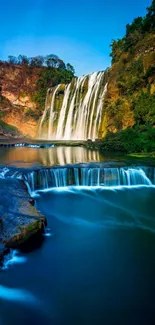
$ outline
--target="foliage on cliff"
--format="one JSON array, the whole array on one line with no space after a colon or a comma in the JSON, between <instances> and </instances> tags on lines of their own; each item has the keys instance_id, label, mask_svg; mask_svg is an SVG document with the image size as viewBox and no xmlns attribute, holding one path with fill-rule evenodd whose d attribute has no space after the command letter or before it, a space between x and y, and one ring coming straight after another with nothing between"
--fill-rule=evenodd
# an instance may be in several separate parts
<instances>
[{"instance_id":1,"label":"foliage on cliff","mask_svg":"<svg viewBox=\"0 0 155 325\"><path fill-rule=\"evenodd\" d=\"M41 71L39 77L37 81L38 90L36 92L33 97L33 99L37 104L41 111L44 107L45 105L45 101L48 88L53 87L61 83L67 84L65 83L70 83L74 76L74 71L66 69L63 69L51 67L47 67L47 68Z\"/></svg>"},{"instance_id":2,"label":"foliage on cliff","mask_svg":"<svg viewBox=\"0 0 155 325\"><path fill-rule=\"evenodd\" d=\"M155 0L153 0L151 6L147 9L147 13L145 17L139 17L134 19L132 23L126 26L126 35L121 39L113 41L111 46L112 50L111 54L112 60L112 66L107 73L109 76L109 82L105 104L103 121L101 131L101 137L104 136L108 132L117 132L129 128L139 126L149 125L153 127L155 124Z\"/></svg>"},{"instance_id":3,"label":"foliage on cliff","mask_svg":"<svg viewBox=\"0 0 155 325\"><path fill-rule=\"evenodd\" d=\"M0 137L2 136L11 137L18 136L16 137L20 136L20 134L19 130L15 127L11 125L4 122L5 121L0 120Z\"/></svg>"},{"instance_id":4,"label":"foliage on cliff","mask_svg":"<svg viewBox=\"0 0 155 325\"><path fill-rule=\"evenodd\" d=\"M37 124L44 108L47 89L61 83L69 83L74 75L74 69L72 65L68 63L66 64L55 55L52 54L45 57L41 56L37 56L32 58L28 58L24 55L20 55L17 57L10 56L7 61L0 61L0 119L7 123L11 124L20 129L23 134L34 137L37 133Z\"/></svg>"}]
</instances>

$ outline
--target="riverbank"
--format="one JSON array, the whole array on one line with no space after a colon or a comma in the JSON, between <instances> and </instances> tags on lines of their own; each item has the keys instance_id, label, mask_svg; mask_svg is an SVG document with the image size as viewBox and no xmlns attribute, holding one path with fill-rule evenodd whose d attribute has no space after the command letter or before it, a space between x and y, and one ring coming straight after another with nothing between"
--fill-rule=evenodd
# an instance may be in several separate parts
<instances>
[{"instance_id":1,"label":"riverbank","mask_svg":"<svg viewBox=\"0 0 155 325\"><path fill-rule=\"evenodd\" d=\"M89 149L95 150L99 150L101 152L121 152L127 154L138 155L155 157L155 128L150 126L144 126L146 125L142 126L136 126L133 128L128 128L124 130L115 133L111 132L108 132L103 139L99 139L94 142L93 143L90 139L86 143L86 147Z\"/></svg>"},{"instance_id":2,"label":"riverbank","mask_svg":"<svg viewBox=\"0 0 155 325\"><path fill-rule=\"evenodd\" d=\"M22 149L25 158L24 158L27 163L29 160L27 156L27 159L24 153L24 147L26 149L32 148L30 157L34 155L34 164L39 158L41 165L43 159L44 161L43 165L48 166L55 165L64 164L71 164L77 162L79 163L111 160L116 162L123 161L127 164L130 164L131 159L138 163L142 162L142 163L150 165L155 163L155 151L145 152L139 152L133 151L128 152L121 150L115 150L118 148L114 146L115 141L111 140L113 141L109 144L105 139L96 139L96 141L89 140L85 141L64 141L44 140L24 138L8 138L0 137L0 147L2 150L6 148L15 149L21 147L19 151L18 151L13 155L13 159L16 163L22 159ZM39 148L44 150L41 155L42 159L40 161ZM4 164L11 158L9 153L9 157L6 156ZM76 160L74 156L73 158L76 148L78 148L78 154L76 154ZM60 156L64 156L65 153L65 161L62 159L60 162ZM52 151L46 151L52 148ZM2 157L5 152L2 151ZM36 149L35 153L32 149Z\"/></svg>"},{"instance_id":3,"label":"riverbank","mask_svg":"<svg viewBox=\"0 0 155 325\"><path fill-rule=\"evenodd\" d=\"M75 141L67 140L63 140L59 141L55 140L51 140L35 139L24 137L8 138L10 137L0 137L0 146L13 146L18 144L22 144L26 146L31 145L39 145L42 149L42 147L59 146L67 146L74 147L81 146L85 146L86 141L80 140L82 141L78 141L74 140Z\"/></svg>"},{"instance_id":4,"label":"riverbank","mask_svg":"<svg viewBox=\"0 0 155 325\"><path fill-rule=\"evenodd\" d=\"M0 146L12 146L16 145L21 144L21 146L28 146L33 145L39 148L46 148L54 146L58 147L62 146L73 147L83 147L87 149L93 150L97 150L101 153L112 152L116 152L139 157L148 157L155 158L155 128L148 126L136 126L133 128L128 128L124 130L114 133L108 132L103 139L97 139L93 142L90 138L86 141L82 140L72 141L74 140L62 140L58 141L54 140L30 139L26 137L21 138L12 138L0 137Z\"/></svg>"}]
</instances>

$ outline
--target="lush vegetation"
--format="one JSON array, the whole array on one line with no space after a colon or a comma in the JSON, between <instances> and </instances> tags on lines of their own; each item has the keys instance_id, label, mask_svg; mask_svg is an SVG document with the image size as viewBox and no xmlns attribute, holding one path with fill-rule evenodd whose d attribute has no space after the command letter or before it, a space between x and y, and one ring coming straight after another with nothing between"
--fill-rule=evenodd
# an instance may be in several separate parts
<instances>
[{"instance_id":1,"label":"lush vegetation","mask_svg":"<svg viewBox=\"0 0 155 325\"><path fill-rule=\"evenodd\" d=\"M138 42L144 39L144 38L148 33L152 33L152 35L155 31L155 0L153 0L151 6L147 9L147 13L145 17L139 17L135 18L131 24L127 24L126 27L126 32L125 37L116 41L114 40L111 45L112 49L111 58L112 56L112 63L113 63L117 62L120 58L122 54L122 53L127 52L133 53Z\"/></svg>"},{"instance_id":2,"label":"lush vegetation","mask_svg":"<svg viewBox=\"0 0 155 325\"><path fill-rule=\"evenodd\" d=\"M151 152L155 152L155 128L153 128L149 126L140 126L142 127L129 128L122 131L116 133L108 132L105 137L99 144L99 149L102 151L116 151L130 153L137 152L144 152L146 153Z\"/></svg>"},{"instance_id":3,"label":"lush vegetation","mask_svg":"<svg viewBox=\"0 0 155 325\"><path fill-rule=\"evenodd\" d=\"M29 58L24 55L20 55L17 57L13 56L9 56L7 61L0 61L0 66L12 69L12 74L16 74L15 79L13 85L14 86L12 89L11 84L9 89L13 91L17 88L16 92L19 94L19 97L24 97L28 96L32 102L35 102L37 108L26 110L25 117L25 121L31 118L37 121L40 117L45 106L45 101L48 88L53 87L61 83L65 84L70 82L74 76L75 72L73 66L69 63L65 64L64 61L54 54L52 54L45 56L37 56ZM0 108L3 110L3 104L6 104L6 100L2 97L0 88ZM16 67L19 72L17 73L14 72ZM11 108L9 102L7 107ZM0 119L4 117L0 115ZM5 114L3 111L2 115ZM7 79L6 84L8 83Z\"/></svg>"},{"instance_id":4,"label":"lush vegetation","mask_svg":"<svg viewBox=\"0 0 155 325\"><path fill-rule=\"evenodd\" d=\"M38 89L35 94L34 93L33 99L37 104L41 111L42 111L45 105L45 102L47 91L48 88L53 87L61 83L67 84L65 83L70 83L73 77L74 77L74 73L73 69L63 69L51 67L47 67L46 69L41 70L38 81L37 82Z\"/></svg>"},{"instance_id":5,"label":"lush vegetation","mask_svg":"<svg viewBox=\"0 0 155 325\"><path fill-rule=\"evenodd\" d=\"M153 150L153 145L150 137L154 136L154 142L155 140L155 135L154 131L155 123L155 0L153 0L151 6L147 10L146 16L137 18L130 24L126 26L126 35L121 39L113 41L111 46L112 50L111 54L112 60L112 66L107 73L108 73L109 83L106 97L103 121L101 131L101 137L105 137L103 141L103 149L112 150L117 150L129 152L137 151L137 152Z\"/></svg>"}]
</instances>

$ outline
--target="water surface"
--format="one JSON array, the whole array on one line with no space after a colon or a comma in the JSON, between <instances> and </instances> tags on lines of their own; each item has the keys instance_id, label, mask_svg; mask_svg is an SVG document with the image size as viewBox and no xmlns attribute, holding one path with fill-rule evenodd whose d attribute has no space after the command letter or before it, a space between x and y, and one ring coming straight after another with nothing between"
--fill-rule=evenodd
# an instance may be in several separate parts
<instances>
[{"instance_id":1,"label":"water surface","mask_svg":"<svg viewBox=\"0 0 155 325\"><path fill-rule=\"evenodd\" d=\"M24 325L28 323L66 325L105 324L109 325L118 324L123 325L152 324L155 314L155 276L155 259L154 255L155 247L155 202L154 198L155 188L147 186L117 189L89 188L61 188L39 192L36 199L36 205L48 218L48 227L47 231L50 236L46 237L41 248L28 254L22 253L28 259L25 264L14 265L0 275L2 287L17 289L14 301L1 297L0 313L2 324L8 325L20 323Z\"/></svg>"},{"instance_id":2,"label":"water surface","mask_svg":"<svg viewBox=\"0 0 155 325\"><path fill-rule=\"evenodd\" d=\"M79 163L96 162L110 162L119 164L130 164L134 163L141 164L155 164L155 160L148 158L141 158L137 159L137 158L130 157L121 153L105 153L107 152L101 154L99 151L89 150L83 147L74 147L60 146L52 148L40 148L14 147L0 147L0 164L14 165L21 167L31 167L38 164L45 166L62 165Z\"/></svg>"},{"instance_id":3,"label":"water surface","mask_svg":"<svg viewBox=\"0 0 155 325\"><path fill-rule=\"evenodd\" d=\"M5 267L0 274L0 325L28 324L47 325L104 325L135 325L139 324L144 325L154 324L155 318L155 193L155 188L147 181L146 185L117 187L105 187L79 186L61 187L35 192L36 207L47 217L48 225L41 244L34 250L11 253L10 260L6 260ZM62 147L46 149L25 148L0 148L0 163L19 166L33 166L39 164L43 166L63 165L68 164L94 162L122 163L126 158L110 154L101 156L98 151L90 151L80 147ZM131 164L136 162L131 160Z\"/></svg>"}]
</instances>

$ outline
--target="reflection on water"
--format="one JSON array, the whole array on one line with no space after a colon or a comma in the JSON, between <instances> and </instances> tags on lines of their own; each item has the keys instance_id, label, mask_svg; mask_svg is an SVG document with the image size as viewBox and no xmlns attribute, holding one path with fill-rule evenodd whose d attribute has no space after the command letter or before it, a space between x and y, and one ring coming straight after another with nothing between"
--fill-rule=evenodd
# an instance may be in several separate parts
<instances>
[{"instance_id":1,"label":"reflection on water","mask_svg":"<svg viewBox=\"0 0 155 325\"><path fill-rule=\"evenodd\" d=\"M58 147L41 149L22 147L18 148L14 147L12 148L0 148L0 163L2 164L6 163L15 165L22 166L23 163L29 165L36 164L38 163L45 166L60 165L75 163L95 162L100 161L101 157L100 158L99 152L95 151L88 150L84 148L80 147Z\"/></svg>"},{"instance_id":2,"label":"reflection on water","mask_svg":"<svg viewBox=\"0 0 155 325\"><path fill-rule=\"evenodd\" d=\"M58 148L54 148L51 150L47 150L44 154L43 156L41 152L40 153L40 161L42 161L42 164L45 165L62 165L74 163L87 162L95 162L100 161L99 152L95 151L88 150L84 148L78 147L56 147Z\"/></svg>"},{"instance_id":3,"label":"reflection on water","mask_svg":"<svg viewBox=\"0 0 155 325\"><path fill-rule=\"evenodd\" d=\"M33 165L39 164L45 166L61 165L70 164L80 163L95 162L103 162L116 161L117 165L119 161L127 162L129 164L134 162L139 164L143 161L146 165L154 164L154 160L147 158L140 158L138 161L136 157L134 158L130 158L124 154L116 153L102 153L102 154L98 151L94 151L81 147L58 146L53 148L39 148L17 147L0 147L0 164L6 164L15 165L19 167L30 167Z\"/></svg>"}]
</instances>

